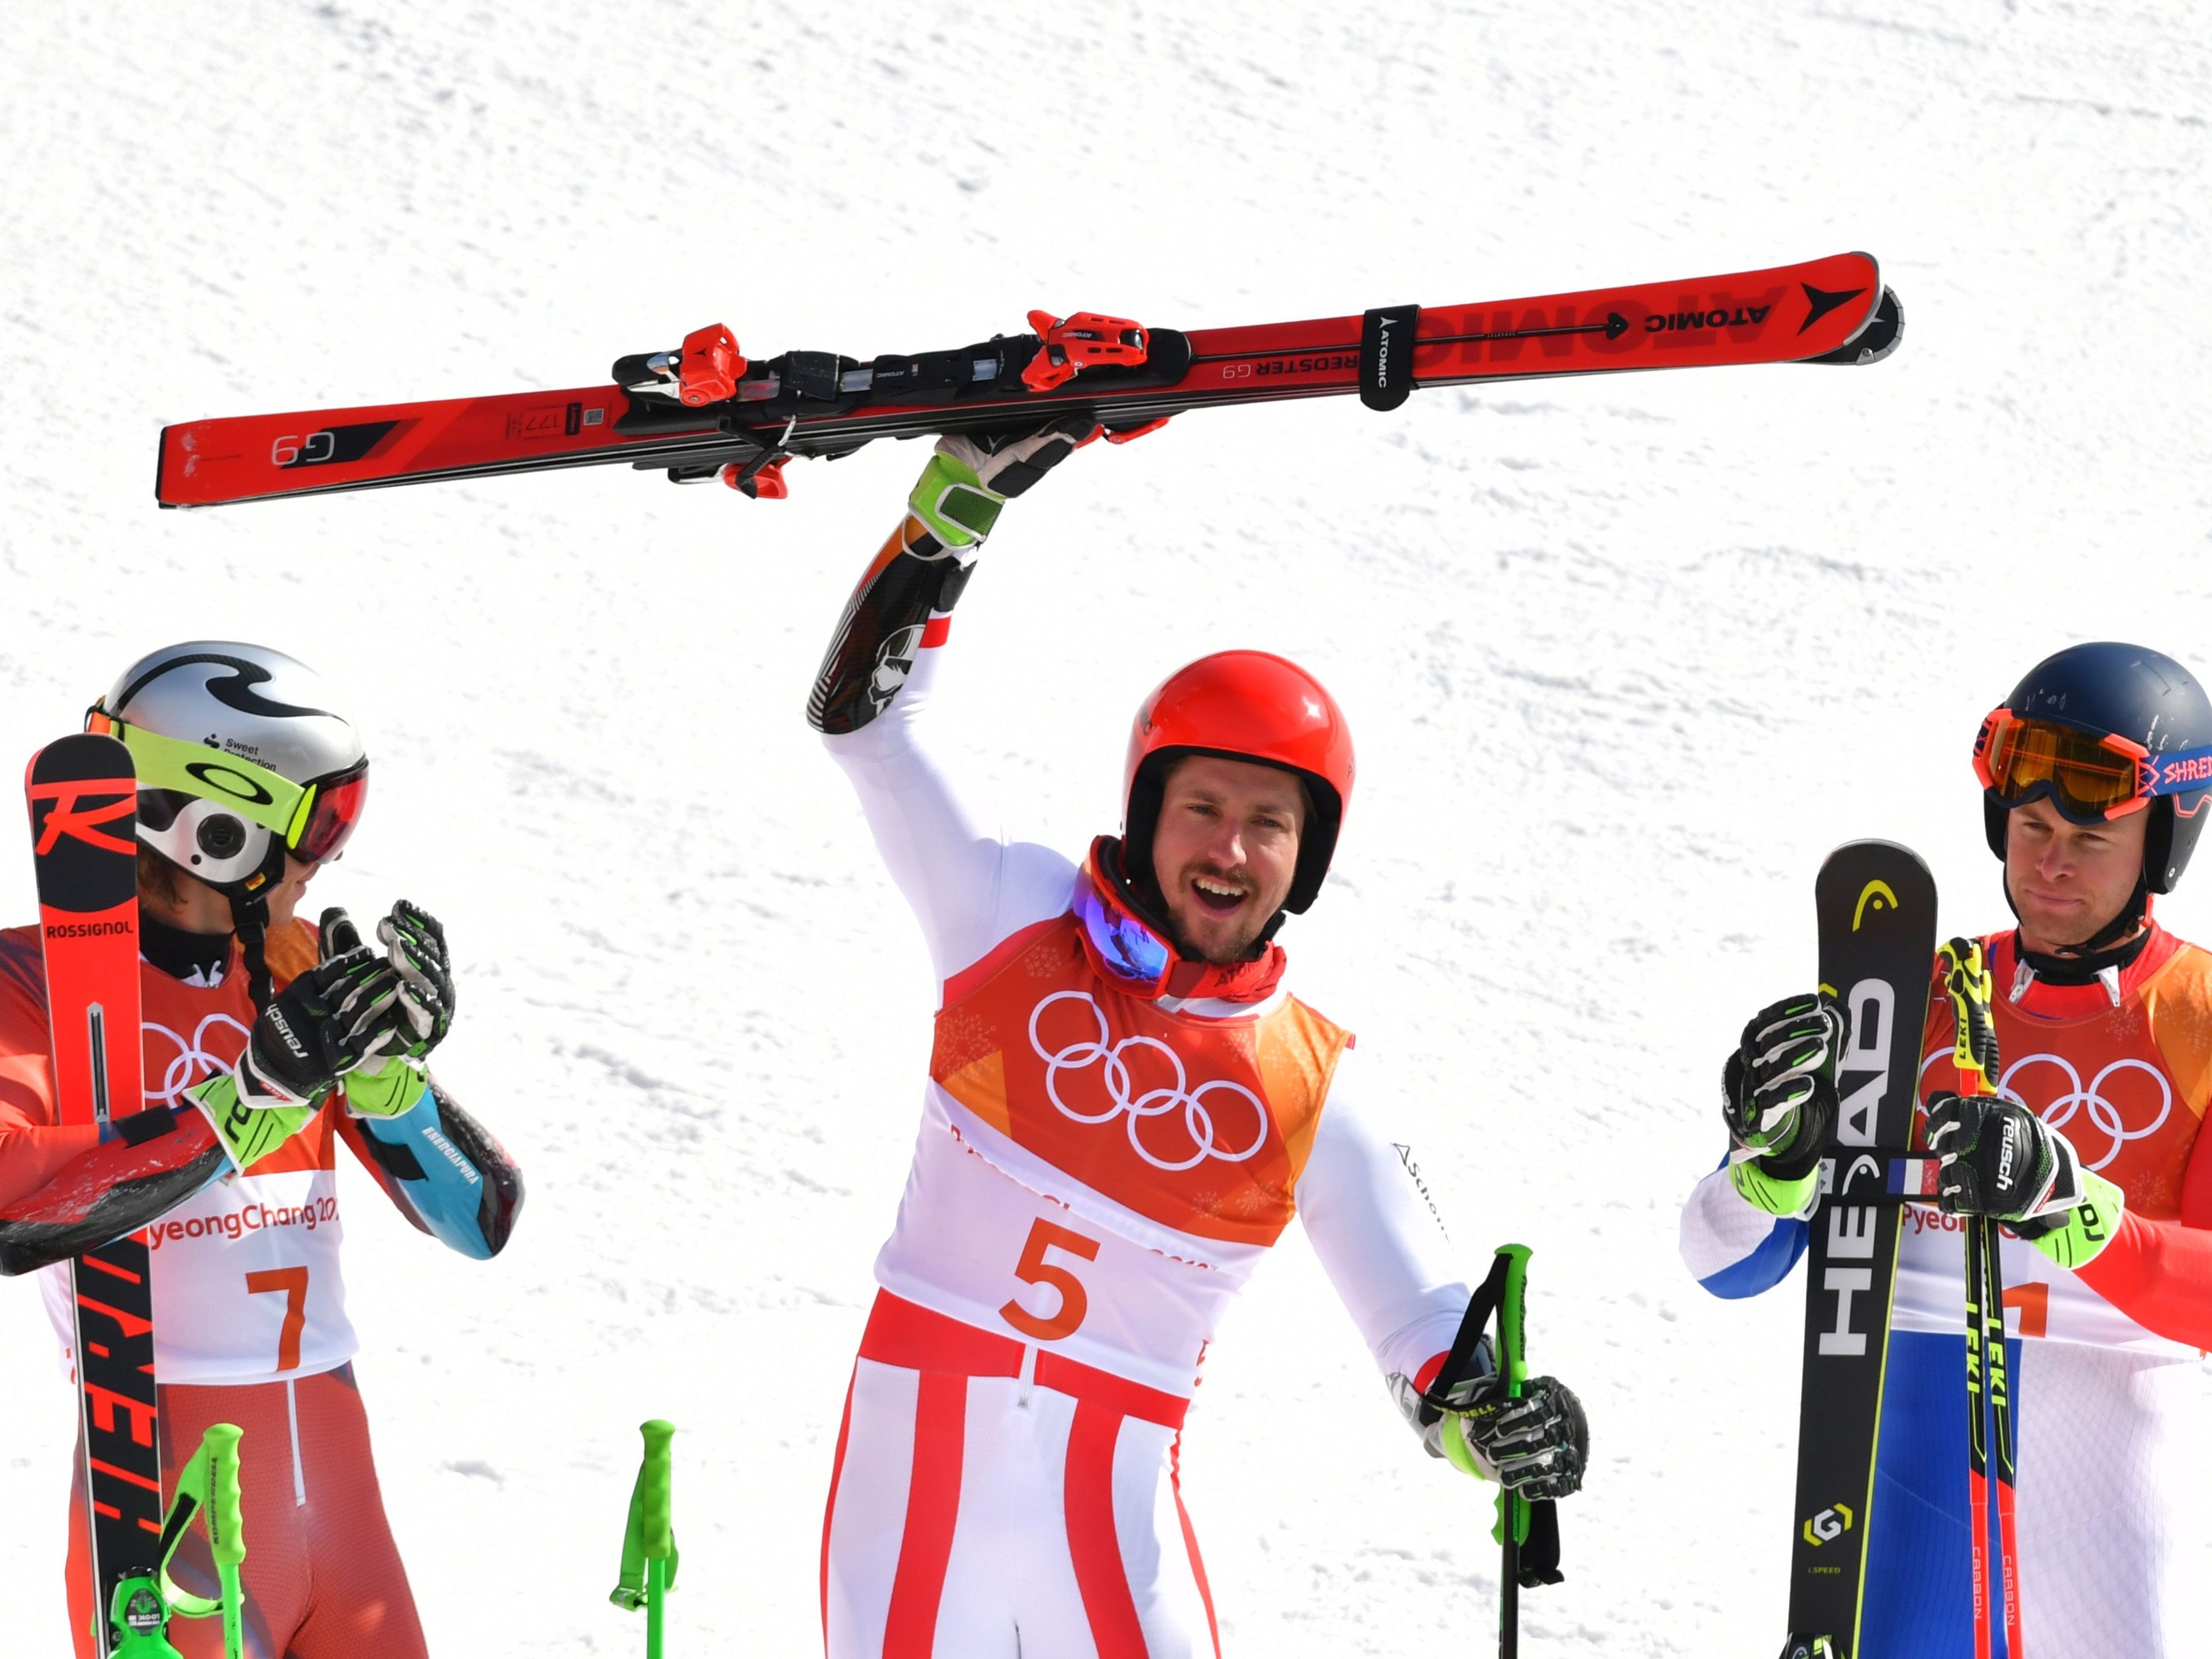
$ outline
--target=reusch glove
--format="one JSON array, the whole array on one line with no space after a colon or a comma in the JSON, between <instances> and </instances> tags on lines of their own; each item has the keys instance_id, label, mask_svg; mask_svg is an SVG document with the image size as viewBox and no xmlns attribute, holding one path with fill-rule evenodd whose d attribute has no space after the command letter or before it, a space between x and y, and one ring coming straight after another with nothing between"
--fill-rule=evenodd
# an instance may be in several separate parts
<instances>
[{"instance_id":1,"label":"reusch glove","mask_svg":"<svg viewBox=\"0 0 2212 1659\"><path fill-rule=\"evenodd\" d=\"M1802 1216L1817 1196L1819 1161L1828 1147L1838 1112L1835 1079L1842 1050L1849 1038L1849 1017L1842 1006L1822 994L1808 994L1779 1000L1752 1018L1724 1067L1724 1115L1733 1146L1730 1181L1741 1197L1776 1216Z\"/></svg>"},{"instance_id":2,"label":"reusch glove","mask_svg":"<svg viewBox=\"0 0 2212 1659\"><path fill-rule=\"evenodd\" d=\"M377 938L386 948L386 960L399 981L397 1000L399 1015L389 1032L343 1079L348 1109L359 1116L393 1117L411 1109L425 1095L428 1081L422 1062L451 1030L455 991L443 928L434 917L403 900L377 926Z\"/></svg>"},{"instance_id":3,"label":"reusch glove","mask_svg":"<svg viewBox=\"0 0 2212 1659\"><path fill-rule=\"evenodd\" d=\"M294 981L258 1016L234 1069L186 1091L207 1115L236 1167L244 1171L302 1127L334 1088L340 1075L389 1040L399 1012L400 976L388 963L364 947L343 908L325 911L319 933L320 961Z\"/></svg>"},{"instance_id":4,"label":"reusch glove","mask_svg":"<svg viewBox=\"0 0 2212 1659\"><path fill-rule=\"evenodd\" d=\"M1026 435L965 434L942 436L908 499L909 511L942 544L959 554L980 546L990 532L1006 501L1022 494L1078 448L1101 435L1097 422L1073 415Z\"/></svg>"},{"instance_id":5,"label":"reusch glove","mask_svg":"<svg viewBox=\"0 0 2212 1659\"><path fill-rule=\"evenodd\" d=\"M1454 1390L1454 1401L1435 1425L1443 1456L1464 1473L1498 1483L1518 1496L1532 1501L1565 1498L1579 1490L1588 1462L1589 1438L1586 1416L1577 1397L1565 1384L1547 1375L1528 1381L1519 1398L1508 1397L1504 1382L1495 1373L1472 1378Z\"/></svg>"},{"instance_id":6,"label":"reusch glove","mask_svg":"<svg viewBox=\"0 0 2212 1659\"><path fill-rule=\"evenodd\" d=\"M2117 1231L2126 1202L2118 1186L2083 1167L2067 1139L2019 1103L1989 1096L1962 1097L1948 1091L1931 1096L1926 1105L1925 1147L1939 1156L1936 1197L1947 1214L1986 1216L2003 1223L2063 1267L2075 1268L2099 1255Z\"/></svg>"}]
</instances>

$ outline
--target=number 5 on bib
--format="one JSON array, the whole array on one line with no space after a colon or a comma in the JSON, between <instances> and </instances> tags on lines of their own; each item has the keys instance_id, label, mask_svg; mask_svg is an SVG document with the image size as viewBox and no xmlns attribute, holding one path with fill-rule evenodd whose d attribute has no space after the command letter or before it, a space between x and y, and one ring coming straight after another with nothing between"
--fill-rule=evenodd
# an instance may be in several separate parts
<instances>
[{"instance_id":1,"label":"number 5 on bib","mask_svg":"<svg viewBox=\"0 0 2212 1659\"><path fill-rule=\"evenodd\" d=\"M1046 1251L1057 1248L1086 1261L1096 1260L1100 1243L1040 1218L1034 1222L1014 1269L1015 1276L1026 1284L1048 1285L1059 1294L1058 1308L1047 1317L1032 1314L1017 1299L1010 1299L998 1310L1011 1326L1035 1341L1054 1341L1070 1336L1083 1322L1089 1309L1086 1289L1071 1269L1046 1260Z\"/></svg>"}]
</instances>

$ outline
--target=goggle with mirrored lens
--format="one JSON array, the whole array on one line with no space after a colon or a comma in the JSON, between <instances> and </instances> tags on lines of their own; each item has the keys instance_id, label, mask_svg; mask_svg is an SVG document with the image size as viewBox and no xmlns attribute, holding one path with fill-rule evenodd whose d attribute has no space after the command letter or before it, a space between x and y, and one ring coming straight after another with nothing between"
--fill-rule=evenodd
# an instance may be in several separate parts
<instances>
[{"instance_id":1,"label":"goggle with mirrored lens","mask_svg":"<svg viewBox=\"0 0 2212 1659\"><path fill-rule=\"evenodd\" d=\"M1974 766L1983 786L2007 809L2047 798L2069 822L2088 824L2115 819L2140 810L2158 796L2193 793L2212 787L2212 746L2154 755L2143 745L2115 735L2101 736L2047 720L2021 718L2002 707L1987 716L1975 744Z\"/></svg>"},{"instance_id":2,"label":"goggle with mirrored lens","mask_svg":"<svg viewBox=\"0 0 2212 1659\"><path fill-rule=\"evenodd\" d=\"M240 816L270 830L294 856L303 862L319 863L338 857L365 809L368 766L368 758L303 784L295 784L269 768L224 750L155 733L122 721L96 708L88 713L86 730L118 738L130 750L141 789L170 789L221 802Z\"/></svg>"},{"instance_id":3,"label":"goggle with mirrored lens","mask_svg":"<svg viewBox=\"0 0 2212 1659\"><path fill-rule=\"evenodd\" d=\"M1164 994L1178 957L1162 934L1118 901L1112 881L1102 868L1099 844L1095 842L1075 896L1073 909L1083 928L1092 963L1131 994L1150 1000Z\"/></svg>"}]
</instances>

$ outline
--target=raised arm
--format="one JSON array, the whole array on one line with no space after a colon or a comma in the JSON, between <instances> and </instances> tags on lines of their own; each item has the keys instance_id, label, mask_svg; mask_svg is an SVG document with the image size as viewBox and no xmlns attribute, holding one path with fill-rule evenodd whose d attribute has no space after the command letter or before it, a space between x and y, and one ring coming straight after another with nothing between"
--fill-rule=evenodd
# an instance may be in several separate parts
<instances>
[{"instance_id":1,"label":"raised arm","mask_svg":"<svg viewBox=\"0 0 2212 1659\"><path fill-rule=\"evenodd\" d=\"M855 788L885 865L922 927L940 982L980 957L1011 932L1065 908L1074 872L1067 860L1048 848L1007 841L973 811L972 799L921 739L922 723L954 606L1006 500L1022 493L1096 431L1085 423L1066 423L1006 442L959 436L942 440L908 499L908 513L867 568L840 618L808 702L808 717Z\"/></svg>"}]
</instances>

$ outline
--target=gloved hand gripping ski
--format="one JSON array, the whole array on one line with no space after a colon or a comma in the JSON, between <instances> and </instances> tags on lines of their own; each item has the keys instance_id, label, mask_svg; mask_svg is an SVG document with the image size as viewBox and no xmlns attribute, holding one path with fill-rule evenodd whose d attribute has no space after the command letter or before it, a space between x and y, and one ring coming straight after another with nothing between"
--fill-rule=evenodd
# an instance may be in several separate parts
<instances>
[{"instance_id":1,"label":"gloved hand gripping ski","mask_svg":"<svg viewBox=\"0 0 2212 1659\"><path fill-rule=\"evenodd\" d=\"M942 631L1006 501L1024 493L1073 452L1099 435L1100 428L1086 416L1074 416L1017 438L980 434L942 438L908 498L908 514L869 566L841 617L808 700L808 719L816 730L836 736L866 726L897 696L932 630Z\"/></svg>"},{"instance_id":2,"label":"gloved hand gripping ski","mask_svg":"<svg viewBox=\"0 0 2212 1659\"><path fill-rule=\"evenodd\" d=\"M1849 1039L1849 1016L1841 1006L1823 996L1808 994L1776 1001L1753 1016L1725 1065L1723 1113L1732 1142L1731 1183L1744 1199L1772 1215L1792 1216L1805 1214L1817 1195L1819 1163L1832 1135L1838 1109L1835 1080L1840 1055Z\"/></svg>"}]
</instances>

